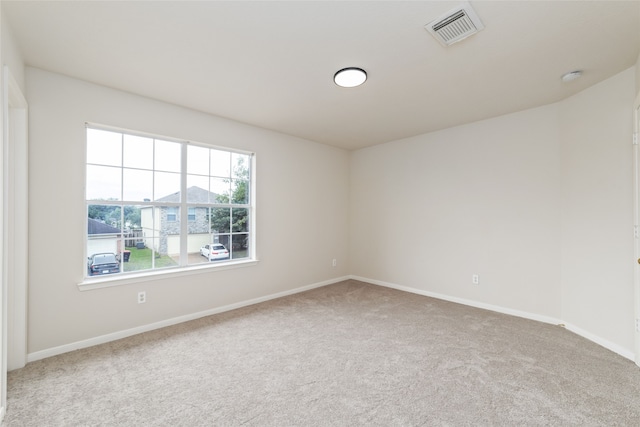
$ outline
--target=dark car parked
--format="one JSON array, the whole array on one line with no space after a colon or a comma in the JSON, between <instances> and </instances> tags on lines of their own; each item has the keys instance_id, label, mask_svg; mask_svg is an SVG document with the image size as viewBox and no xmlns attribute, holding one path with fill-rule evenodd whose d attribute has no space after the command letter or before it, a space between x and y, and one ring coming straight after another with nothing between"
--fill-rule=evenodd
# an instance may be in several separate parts
<instances>
[{"instance_id":1,"label":"dark car parked","mask_svg":"<svg viewBox=\"0 0 640 427\"><path fill-rule=\"evenodd\" d=\"M114 253L98 253L91 255L88 259L87 269L89 277L90 276L116 273L120 272L120 264L118 259Z\"/></svg>"}]
</instances>

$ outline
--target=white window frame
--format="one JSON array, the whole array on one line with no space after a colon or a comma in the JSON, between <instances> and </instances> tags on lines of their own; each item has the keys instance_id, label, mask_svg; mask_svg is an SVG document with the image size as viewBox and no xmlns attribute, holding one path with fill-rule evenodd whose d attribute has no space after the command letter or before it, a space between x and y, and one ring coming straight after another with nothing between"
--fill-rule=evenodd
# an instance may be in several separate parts
<instances>
[{"instance_id":1,"label":"white window frame","mask_svg":"<svg viewBox=\"0 0 640 427\"><path fill-rule=\"evenodd\" d=\"M228 147L212 145L125 129L86 122L85 127L85 159L87 147L86 134L88 129L94 129L120 133L128 135L157 139L180 144L181 152L180 191L181 195L187 195L187 150L190 145L249 156L249 199L247 204L217 203L189 203L186 196L181 197L180 203L148 201L143 202L126 200L113 201L97 200L88 199L86 193L86 175L84 176L85 188L85 210L91 204L112 205L122 206L121 215L124 216L124 206L144 204L156 208L169 206L178 208L178 214L176 220L180 222L180 260L177 267L155 268L132 272L121 272L117 274L88 277L86 269L88 232L86 220L83 227L84 239L84 279L79 285L80 290L88 290L158 279L158 276L167 277L172 277L210 272L212 270L221 270L249 266L257 264L255 237L256 211L255 207L256 195L255 188L256 176L255 172L256 158L255 153ZM249 241L247 257L215 262L217 263L188 264L188 253L187 242L188 236L189 210L196 207L237 208L247 209L249 218L248 232L247 234ZM228 234L232 242L232 229ZM124 242L124 237L122 233L119 238ZM85 175L88 162L85 161Z\"/></svg>"}]
</instances>

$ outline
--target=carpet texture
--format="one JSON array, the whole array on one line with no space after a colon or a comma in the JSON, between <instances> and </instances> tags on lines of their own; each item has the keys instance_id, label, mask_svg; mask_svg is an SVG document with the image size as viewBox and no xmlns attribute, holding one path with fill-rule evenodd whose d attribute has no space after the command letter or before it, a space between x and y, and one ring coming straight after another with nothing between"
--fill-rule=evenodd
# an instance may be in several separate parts
<instances>
[{"instance_id":1,"label":"carpet texture","mask_svg":"<svg viewBox=\"0 0 640 427\"><path fill-rule=\"evenodd\" d=\"M640 426L640 369L632 362L559 327L354 281L348 281L31 363L26 368L9 373L7 426L466 426L574 425L587 426Z\"/></svg>"}]
</instances>

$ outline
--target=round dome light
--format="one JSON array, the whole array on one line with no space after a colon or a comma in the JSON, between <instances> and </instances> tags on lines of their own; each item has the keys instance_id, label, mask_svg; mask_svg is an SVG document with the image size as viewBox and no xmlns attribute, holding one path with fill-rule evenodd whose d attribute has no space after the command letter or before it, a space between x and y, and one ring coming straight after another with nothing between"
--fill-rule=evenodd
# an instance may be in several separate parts
<instances>
[{"instance_id":1,"label":"round dome light","mask_svg":"<svg viewBox=\"0 0 640 427\"><path fill-rule=\"evenodd\" d=\"M570 72L569 72L563 75L562 77L562 81L566 83L570 82L577 79L582 76L583 72L584 71L578 70Z\"/></svg>"},{"instance_id":2,"label":"round dome light","mask_svg":"<svg viewBox=\"0 0 640 427\"><path fill-rule=\"evenodd\" d=\"M342 69L335 73L334 78L334 82L339 86L347 88L355 87L360 85L364 83L367 79L367 75L365 71L359 68L350 67Z\"/></svg>"}]
</instances>

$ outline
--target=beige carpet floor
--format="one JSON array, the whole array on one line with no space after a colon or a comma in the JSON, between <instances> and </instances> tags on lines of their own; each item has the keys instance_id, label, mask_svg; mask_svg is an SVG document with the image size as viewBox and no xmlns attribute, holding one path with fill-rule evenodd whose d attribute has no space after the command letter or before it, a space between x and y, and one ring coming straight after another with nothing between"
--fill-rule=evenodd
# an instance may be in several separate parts
<instances>
[{"instance_id":1,"label":"beige carpet floor","mask_svg":"<svg viewBox=\"0 0 640 427\"><path fill-rule=\"evenodd\" d=\"M38 361L9 374L7 426L526 426L640 426L640 369L634 363L559 327L353 281L347 281L322 288Z\"/></svg>"}]
</instances>

